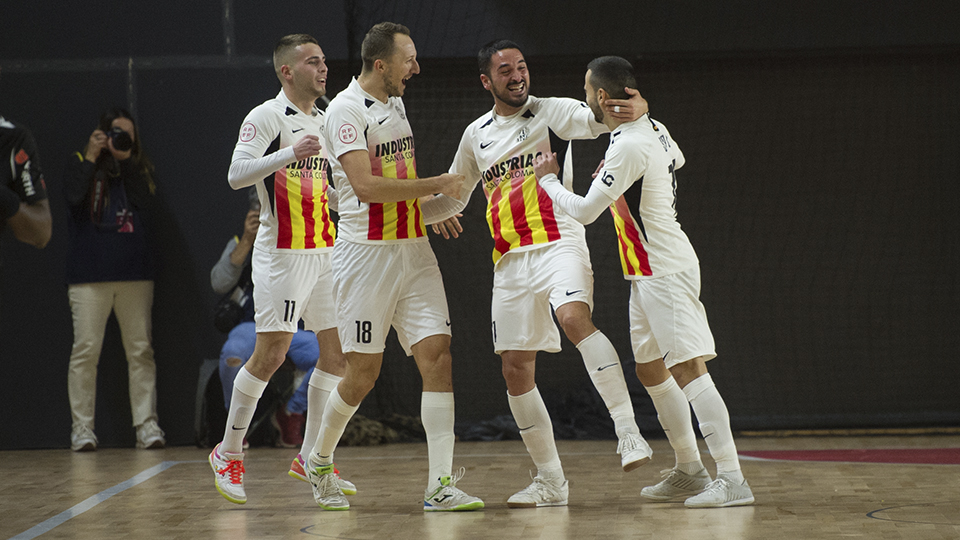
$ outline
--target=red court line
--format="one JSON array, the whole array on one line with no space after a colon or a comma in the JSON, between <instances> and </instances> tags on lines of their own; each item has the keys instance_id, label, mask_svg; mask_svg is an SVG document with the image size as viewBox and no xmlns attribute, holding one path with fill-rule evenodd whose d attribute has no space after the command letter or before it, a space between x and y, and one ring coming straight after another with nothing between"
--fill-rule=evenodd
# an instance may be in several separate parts
<instances>
[{"instance_id":1,"label":"red court line","mask_svg":"<svg viewBox=\"0 0 960 540\"><path fill-rule=\"evenodd\" d=\"M877 463L943 464L960 464L960 448L941 448L937 449L859 449L776 451L740 451L740 455L765 459L796 461L854 462Z\"/></svg>"}]
</instances>

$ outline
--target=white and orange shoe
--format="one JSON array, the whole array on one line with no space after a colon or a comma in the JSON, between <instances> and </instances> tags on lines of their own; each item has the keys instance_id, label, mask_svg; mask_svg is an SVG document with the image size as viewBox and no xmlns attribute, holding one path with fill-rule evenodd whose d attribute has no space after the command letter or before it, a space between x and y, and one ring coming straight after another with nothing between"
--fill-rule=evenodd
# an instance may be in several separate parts
<instances>
[{"instance_id":1,"label":"white and orange shoe","mask_svg":"<svg viewBox=\"0 0 960 540\"><path fill-rule=\"evenodd\" d=\"M237 453L219 452L220 443L211 452L208 460L215 474L215 484L218 491L226 500L236 504L244 504L247 500L243 485L243 478L244 470L243 461L244 453Z\"/></svg>"}]
</instances>

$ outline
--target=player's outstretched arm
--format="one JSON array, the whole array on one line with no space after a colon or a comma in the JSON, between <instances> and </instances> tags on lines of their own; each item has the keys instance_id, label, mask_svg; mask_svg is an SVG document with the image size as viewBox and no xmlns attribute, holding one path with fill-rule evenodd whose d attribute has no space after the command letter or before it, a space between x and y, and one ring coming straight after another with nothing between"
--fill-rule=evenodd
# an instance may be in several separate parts
<instances>
[{"instance_id":1,"label":"player's outstretched arm","mask_svg":"<svg viewBox=\"0 0 960 540\"><path fill-rule=\"evenodd\" d=\"M565 189L557 176L559 169L554 153L540 154L534 161L534 170L540 185L552 199L555 206L584 225L592 223L614 202L607 194L599 190L592 184L586 196L582 197Z\"/></svg>"},{"instance_id":2,"label":"player's outstretched arm","mask_svg":"<svg viewBox=\"0 0 960 540\"><path fill-rule=\"evenodd\" d=\"M464 175L445 173L435 177L412 179L397 179L373 175L367 150L352 150L338 157L341 165L354 192L362 203L387 203L414 199L428 195L439 194L455 197L459 195L464 181Z\"/></svg>"}]
</instances>

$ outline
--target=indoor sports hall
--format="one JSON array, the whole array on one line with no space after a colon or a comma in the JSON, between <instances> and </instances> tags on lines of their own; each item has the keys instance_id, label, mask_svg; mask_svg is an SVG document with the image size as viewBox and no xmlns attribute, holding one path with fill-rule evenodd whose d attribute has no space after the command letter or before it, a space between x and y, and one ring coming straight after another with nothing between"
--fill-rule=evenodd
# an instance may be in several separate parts
<instances>
[{"instance_id":1,"label":"indoor sports hall","mask_svg":"<svg viewBox=\"0 0 960 540\"><path fill-rule=\"evenodd\" d=\"M0 536L12 539L442 539L493 538L592 539L960 539L960 377L954 358L960 342L960 17L946 1L812 0L798 5L737 0L721 3L631 2L303 0L76 4L39 0L0 6L0 117L30 127L39 152L53 225L51 241L39 251L0 227ZM270 55L279 37L300 31L315 36L327 59L326 95L315 103L322 110L361 71L361 43L368 29L384 20L408 26L421 70L407 83L402 103L416 142L416 172L421 178L447 172L467 125L490 112L494 102L478 76L477 50L492 39L508 38L523 47L533 96L584 99L585 66L595 57L614 54L630 61L652 117L665 124L686 158L674 185L676 214L699 259L702 300L717 347L708 369L727 407L742 471L756 497L752 505L688 509L682 501L652 502L639 495L675 466L674 454L650 396L635 376L628 310L631 283L624 281L613 217L607 212L585 229L593 275L593 321L618 351L638 426L654 452L648 464L624 473L613 424L574 344L564 337L560 353L538 353L536 382L550 416L570 495L565 507L509 508L506 500L537 472L509 408L500 359L491 345L492 247L485 197L478 188L462 213L460 238L447 240L429 231L449 305L456 411L454 469L465 471L459 487L485 502L483 510L425 513L421 496L427 464L419 371L392 334L387 338L380 378L351 421L335 454L340 474L358 486L347 512L322 511L313 500L311 486L287 474L296 449L285 446L272 421L304 376L286 364L271 378L249 430L244 462L247 503L233 505L218 494L208 457L227 425L217 359L227 336L212 323L221 295L211 289L211 271L227 239L240 234L249 196L226 181L244 115L280 90ZM155 265L152 314L158 421L166 435L164 449L137 450L123 338L114 316L107 322L96 380L96 451L71 452L71 411L67 379L75 328L68 296L71 209L65 195L65 170L105 110L115 106L131 112L155 171L157 204L151 254ZM610 141L605 136L572 142L574 192L584 195ZM699 449L711 478L717 469L694 418Z\"/></svg>"}]
</instances>

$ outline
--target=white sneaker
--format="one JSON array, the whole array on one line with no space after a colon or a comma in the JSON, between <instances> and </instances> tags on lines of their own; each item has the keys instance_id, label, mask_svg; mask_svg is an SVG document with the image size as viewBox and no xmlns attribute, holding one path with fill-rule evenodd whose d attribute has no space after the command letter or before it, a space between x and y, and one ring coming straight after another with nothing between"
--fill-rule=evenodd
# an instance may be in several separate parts
<instances>
[{"instance_id":1,"label":"white sneaker","mask_svg":"<svg viewBox=\"0 0 960 540\"><path fill-rule=\"evenodd\" d=\"M349 509L349 503L339 485L333 464L322 466L315 466L310 462L305 469L305 471L313 489L314 498L317 504L324 510L345 510Z\"/></svg>"},{"instance_id":2,"label":"white sneaker","mask_svg":"<svg viewBox=\"0 0 960 540\"><path fill-rule=\"evenodd\" d=\"M165 445L164 433L154 420L149 420L136 427L137 443L136 447L139 449L162 449Z\"/></svg>"},{"instance_id":3,"label":"white sneaker","mask_svg":"<svg viewBox=\"0 0 960 540\"><path fill-rule=\"evenodd\" d=\"M645 487L641 490L641 497L654 501L664 502L683 497L690 497L703 491L711 481L709 474L705 468L693 475L685 473L676 468L661 471L663 480L656 485Z\"/></svg>"},{"instance_id":4,"label":"white sneaker","mask_svg":"<svg viewBox=\"0 0 960 540\"><path fill-rule=\"evenodd\" d=\"M627 433L619 440L617 452L621 455L622 468L625 472L629 472L649 462L653 452L650 446L639 433Z\"/></svg>"},{"instance_id":5,"label":"white sneaker","mask_svg":"<svg viewBox=\"0 0 960 540\"><path fill-rule=\"evenodd\" d=\"M424 501L424 511L465 511L482 509L484 505L482 500L467 494L454 485L463 477L465 469L461 468L454 476L445 476L440 478L440 486L430 494L425 492Z\"/></svg>"},{"instance_id":6,"label":"white sneaker","mask_svg":"<svg viewBox=\"0 0 960 540\"><path fill-rule=\"evenodd\" d=\"M305 482L309 482L305 469L305 462L299 453L293 461L288 472L289 476L301 480ZM337 477L337 481L341 489L345 495L355 495L357 491L356 485L349 481L344 479L339 476L339 471L334 463L334 473Z\"/></svg>"},{"instance_id":7,"label":"white sneaker","mask_svg":"<svg viewBox=\"0 0 960 540\"><path fill-rule=\"evenodd\" d=\"M210 454L208 460L215 474L215 484L218 491L226 500L238 504L243 504L247 501L243 485L243 475L245 471L243 464L244 453L237 453L219 452L219 443Z\"/></svg>"},{"instance_id":8,"label":"white sneaker","mask_svg":"<svg viewBox=\"0 0 960 540\"><path fill-rule=\"evenodd\" d=\"M703 492L685 500L685 506L691 508L715 508L748 505L753 504L755 499L746 480L738 483L729 479L723 475L718 475L717 479L707 485Z\"/></svg>"},{"instance_id":9,"label":"white sneaker","mask_svg":"<svg viewBox=\"0 0 960 540\"><path fill-rule=\"evenodd\" d=\"M509 508L530 508L546 506L566 506L568 501L568 481L566 480L559 484L554 481L543 478L539 474L533 478L533 482L529 486L509 497L507 503Z\"/></svg>"},{"instance_id":10,"label":"white sneaker","mask_svg":"<svg viewBox=\"0 0 960 540\"><path fill-rule=\"evenodd\" d=\"M97 447L98 441L93 431L87 427L82 425L78 425L73 427L71 435L71 450L78 452L96 451Z\"/></svg>"}]
</instances>

